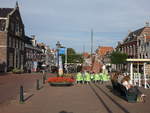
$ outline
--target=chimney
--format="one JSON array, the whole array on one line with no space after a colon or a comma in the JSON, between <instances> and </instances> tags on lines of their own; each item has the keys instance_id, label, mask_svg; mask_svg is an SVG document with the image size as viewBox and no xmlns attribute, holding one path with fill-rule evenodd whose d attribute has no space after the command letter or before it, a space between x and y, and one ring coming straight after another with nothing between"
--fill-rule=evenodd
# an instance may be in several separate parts
<instances>
[{"instance_id":1,"label":"chimney","mask_svg":"<svg viewBox=\"0 0 150 113\"><path fill-rule=\"evenodd\" d=\"M146 22L145 25L145 27L149 27L149 22Z\"/></svg>"},{"instance_id":2,"label":"chimney","mask_svg":"<svg viewBox=\"0 0 150 113\"><path fill-rule=\"evenodd\" d=\"M129 34L133 31L130 30L128 30L128 34Z\"/></svg>"},{"instance_id":3,"label":"chimney","mask_svg":"<svg viewBox=\"0 0 150 113\"><path fill-rule=\"evenodd\" d=\"M32 39L32 45L34 46L38 45L36 43L35 35L31 35Z\"/></svg>"}]
</instances>

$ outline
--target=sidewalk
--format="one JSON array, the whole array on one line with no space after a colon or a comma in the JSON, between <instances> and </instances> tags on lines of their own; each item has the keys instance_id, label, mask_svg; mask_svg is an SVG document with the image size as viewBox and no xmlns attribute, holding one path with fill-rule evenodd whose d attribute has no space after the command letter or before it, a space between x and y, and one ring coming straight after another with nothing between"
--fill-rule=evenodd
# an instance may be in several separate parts
<instances>
[{"instance_id":1,"label":"sidewalk","mask_svg":"<svg viewBox=\"0 0 150 113\"><path fill-rule=\"evenodd\" d=\"M0 109L0 113L149 113L150 111L150 106L149 108L150 102L150 97L149 99L150 93L150 89L146 90L142 89L145 93L147 95L146 99L146 103L129 103L124 100L121 98L113 94L110 90L110 83L106 83L102 85L98 84L93 84L87 85L89 84L82 85L78 84L70 87L52 87L47 84L40 90L38 91L33 91L29 92L32 97L27 100L24 104L19 104L17 99L10 102L11 103L5 106L4 106Z\"/></svg>"},{"instance_id":2,"label":"sidewalk","mask_svg":"<svg viewBox=\"0 0 150 113\"><path fill-rule=\"evenodd\" d=\"M1 105L1 104L6 103L12 99L14 99L19 93L19 89L21 85L23 86L25 91L28 91L32 89L35 89L36 85L36 81L37 79L41 80L42 78L42 74L40 73L29 73L19 74L7 73L3 75L2 73L0 77L0 107Z\"/></svg>"}]
</instances>

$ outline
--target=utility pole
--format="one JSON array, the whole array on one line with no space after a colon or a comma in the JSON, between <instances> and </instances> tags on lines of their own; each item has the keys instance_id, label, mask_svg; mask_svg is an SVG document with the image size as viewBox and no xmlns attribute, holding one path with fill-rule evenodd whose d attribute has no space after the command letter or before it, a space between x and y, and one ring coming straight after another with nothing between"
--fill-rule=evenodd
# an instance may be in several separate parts
<instances>
[{"instance_id":1,"label":"utility pole","mask_svg":"<svg viewBox=\"0 0 150 113\"><path fill-rule=\"evenodd\" d=\"M83 45L83 53L85 53L85 45Z\"/></svg>"},{"instance_id":2,"label":"utility pole","mask_svg":"<svg viewBox=\"0 0 150 113\"><path fill-rule=\"evenodd\" d=\"M91 29L91 57L93 53L93 29Z\"/></svg>"},{"instance_id":3,"label":"utility pole","mask_svg":"<svg viewBox=\"0 0 150 113\"><path fill-rule=\"evenodd\" d=\"M91 29L91 66L92 64L92 60L93 48L93 29Z\"/></svg>"}]
</instances>

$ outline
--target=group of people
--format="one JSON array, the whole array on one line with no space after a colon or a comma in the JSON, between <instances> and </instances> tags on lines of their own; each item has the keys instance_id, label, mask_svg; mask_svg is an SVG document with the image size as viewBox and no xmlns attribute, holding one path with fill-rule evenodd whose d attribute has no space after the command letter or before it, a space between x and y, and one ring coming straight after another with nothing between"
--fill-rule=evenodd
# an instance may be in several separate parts
<instances>
[{"instance_id":1,"label":"group of people","mask_svg":"<svg viewBox=\"0 0 150 113\"><path fill-rule=\"evenodd\" d=\"M108 81L110 78L108 74L104 73L96 73L90 72L92 73L88 72L78 72L76 76L76 83L87 83L87 84L91 82L99 83L103 83L103 81Z\"/></svg>"},{"instance_id":2,"label":"group of people","mask_svg":"<svg viewBox=\"0 0 150 113\"><path fill-rule=\"evenodd\" d=\"M126 89L127 90L130 92L132 92L138 95L138 99L137 97L138 101L145 102L145 98L143 97L147 96L141 92L138 88L139 87L132 85L134 84L130 84L130 76L128 75L124 75L121 73L114 73L111 75L111 79L123 85Z\"/></svg>"}]
</instances>

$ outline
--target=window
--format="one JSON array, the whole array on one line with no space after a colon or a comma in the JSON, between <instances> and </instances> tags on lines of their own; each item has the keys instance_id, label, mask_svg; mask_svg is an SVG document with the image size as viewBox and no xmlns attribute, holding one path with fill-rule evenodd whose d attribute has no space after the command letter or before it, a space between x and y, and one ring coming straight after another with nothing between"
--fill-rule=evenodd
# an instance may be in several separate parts
<instances>
[{"instance_id":1,"label":"window","mask_svg":"<svg viewBox=\"0 0 150 113\"><path fill-rule=\"evenodd\" d=\"M22 41L20 39L19 48L19 49L23 49L21 48L22 44Z\"/></svg>"},{"instance_id":2,"label":"window","mask_svg":"<svg viewBox=\"0 0 150 113\"><path fill-rule=\"evenodd\" d=\"M145 58L148 58L148 54L146 52Z\"/></svg>"},{"instance_id":3,"label":"window","mask_svg":"<svg viewBox=\"0 0 150 113\"><path fill-rule=\"evenodd\" d=\"M18 40L16 38L16 48L18 48Z\"/></svg>"},{"instance_id":4,"label":"window","mask_svg":"<svg viewBox=\"0 0 150 113\"><path fill-rule=\"evenodd\" d=\"M139 47L141 45L141 41L139 39L138 43Z\"/></svg>"},{"instance_id":5,"label":"window","mask_svg":"<svg viewBox=\"0 0 150 113\"><path fill-rule=\"evenodd\" d=\"M4 19L0 19L0 31L4 31L5 29L6 24L6 20Z\"/></svg>"},{"instance_id":6,"label":"window","mask_svg":"<svg viewBox=\"0 0 150 113\"><path fill-rule=\"evenodd\" d=\"M11 23L11 31L14 32L14 23Z\"/></svg>"},{"instance_id":7,"label":"window","mask_svg":"<svg viewBox=\"0 0 150 113\"><path fill-rule=\"evenodd\" d=\"M13 53L9 53L9 67L13 67Z\"/></svg>"},{"instance_id":8,"label":"window","mask_svg":"<svg viewBox=\"0 0 150 113\"><path fill-rule=\"evenodd\" d=\"M15 38L13 38L13 46L15 49L16 43Z\"/></svg>"},{"instance_id":9,"label":"window","mask_svg":"<svg viewBox=\"0 0 150 113\"><path fill-rule=\"evenodd\" d=\"M24 35L23 34L23 30L24 29L20 28L20 36Z\"/></svg>"},{"instance_id":10,"label":"window","mask_svg":"<svg viewBox=\"0 0 150 113\"><path fill-rule=\"evenodd\" d=\"M12 47L12 38L10 37L8 37L8 47Z\"/></svg>"},{"instance_id":11,"label":"window","mask_svg":"<svg viewBox=\"0 0 150 113\"><path fill-rule=\"evenodd\" d=\"M24 50L24 46L25 46L24 42L22 42L22 50Z\"/></svg>"},{"instance_id":12,"label":"window","mask_svg":"<svg viewBox=\"0 0 150 113\"><path fill-rule=\"evenodd\" d=\"M19 23L16 23L15 29L15 33L18 37L19 35Z\"/></svg>"},{"instance_id":13,"label":"window","mask_svg":"<svg viewBox=\"0 0 150 113\"><path fill-rule=\"evenodd\" d=\"M147 47L149 47L149 42L146 43Z\"/></svg>"}]
</instances>

